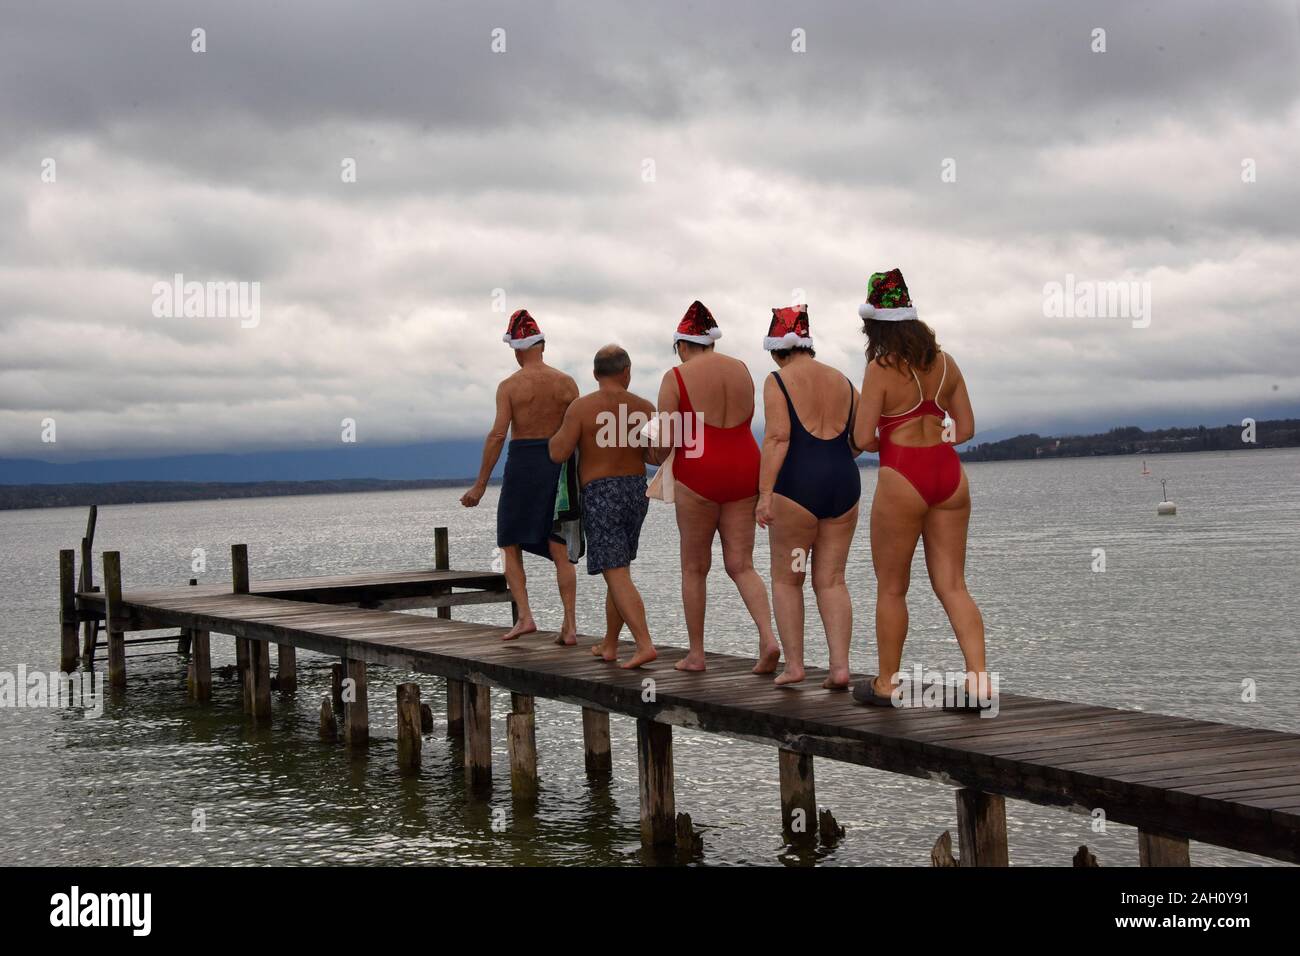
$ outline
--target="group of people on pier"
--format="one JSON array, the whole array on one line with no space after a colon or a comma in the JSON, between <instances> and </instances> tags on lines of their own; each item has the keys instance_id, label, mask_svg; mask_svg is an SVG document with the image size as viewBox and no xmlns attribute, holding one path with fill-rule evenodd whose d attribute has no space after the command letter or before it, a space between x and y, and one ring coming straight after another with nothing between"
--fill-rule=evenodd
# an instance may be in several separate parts
<instances>
[{"instance_id":1,"label":"group of people on pier","mask_svg":"<svg viewBox=\"0 0 1300 956\"><path fill-rule=\"evenodd\" d=\"M716 349L722 330L703 303L692 302L672 338L679 364L663 376L655 403L630 391L632 363L624 348L607 344L593 358L594 390L582 396L573 378L544 362L545 337L526 309L513 313L505 336L520 369L500 383L477 482L460 500L470 508L480 503L503 448L508 450L497 513L497 541L518 618L505 640L538 630L526 587L524 551L553 560L564 611L556 642L576 645L576 563L585 555L588 573L605 577L606 631L591 653L616 663L620 633L626 625L637 647L623 668L636 668L657 658L643 603L630 573L651 496L673 503L680 537L681 585L689 649L677 669L704 671L706 593L715 537L720 537L724 564L758 630L756 674L775 673L778 686L804 680L804 583L809 574L829 646L828 688L848 689L853 610L845 573L859 516L861 478L856 459L864 452L879 452L880 466L870 518L870 550L876 581L877 673L852 688L857 701L884 706L895 702L908 623L906 598L916 544L923 541L927 571L963 651L971 701L987 680L982 616L965 586L964 564L971 505L967 479L954 448L974 435L973 410L961 370L917 314L900 270L873 274L860 313L868 360L860 391L843 373L817 360L806 305L775 308L763 344L777 367L763 382L764 430L761 448L754 436L755 388L748 366ZM753 562L756 527L768 531L772 599ZM647 483L646 464L659 466L654 481Z\"/></svg>"}]
</instances>

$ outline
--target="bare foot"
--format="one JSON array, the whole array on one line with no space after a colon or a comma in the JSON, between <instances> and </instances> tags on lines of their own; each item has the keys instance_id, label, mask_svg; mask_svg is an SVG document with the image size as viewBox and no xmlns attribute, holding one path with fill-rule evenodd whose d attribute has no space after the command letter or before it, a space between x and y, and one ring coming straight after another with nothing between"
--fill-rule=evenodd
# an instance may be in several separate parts
<instances>
[{"instance_id":1,"label":"bare foot","mask_svg":"<svg viewBox=\"0 0 1300 956\"><path fill-rule=\"evenodd\" d=\"M658 657L657 652L652 644L644 648L639 648L629 661L621 665L622 669L633 669L638 668L647 663L654 661Z\"/></svg>"},{"instance_id":2,"label":"bare foot","mask_svg":"<svg viewBox=\"0 0 1300 956\"><path fill-rule=\"evenodd\" d=\"M605 642L601 641L591 647L591 652L593 656L600 658L607 662L615 662L617 659L617 644L612 648L607 647Z\"/></svg>"},{"instance_id":3,"label":"bare foot","mask_svg":"<svg viewBox=\"0 0 1300 956\"><path fill-rule=\"evenodd\" d=\"M706 664L703 652L696 654L692 651L687 654L683 659L674 665L676 670L692 672L703 672L706 668Z\"/></svg>"},{"instance_id":4,"label":"bare foot","mask_svg":"<svg viewBox=\"0 0 1300 956\"><path fill-rule=\"evenodd\" d=\"M770 646L765 649L761 646L759 655L756 665L752 670L753 674L768 674L774 672L781 656L781 647L774 639Z\"/></svg>"},{"instance_id":5,"label":"bare foot","mask_svg":"<svg viewBox=\"0 0 1300 956\"><path fill-rule=\"evenodd\" d=\"M786 666L781 674L774 681L774 685L779 686L802 682L805 678L805 671L802 665L796 665L787 661Z\"/></svg>"},{"instance_id":6,"label":"bare foot","mask_svg":"<svg viewBox=\"0 0 1300 956\"><path fill-rule=\"evenodd\" d=\"M577 643L577 638L576 625L564 625L561 629L553 643L563 646L575 646Z\"/></svg>"},{"instance_id":7,"label":"bare foot","mask_svg":"<svg viewBox=\"0 0 1300 956\"><path fill-rule=\"evenodd\" d=\"M505 641L514 640L526 634L535 632L537 629L534 619L530 618L521 618L510 631L503 635L502 640Z\"/></svg>"}]
</instances>

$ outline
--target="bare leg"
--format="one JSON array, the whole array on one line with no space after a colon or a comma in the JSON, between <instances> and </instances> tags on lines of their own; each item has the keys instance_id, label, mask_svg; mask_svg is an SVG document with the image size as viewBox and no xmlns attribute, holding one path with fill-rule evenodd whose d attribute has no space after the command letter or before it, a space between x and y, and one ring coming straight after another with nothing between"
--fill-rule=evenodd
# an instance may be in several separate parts
<instances>
[{"instance_id":1,"label":"bare leg","mask_svg":"<svg viewBox=\"0 0 1300 956\"><path fill-rule=\"evenodd\" d=\"M765 674L774 672L779 661L781 650L772 626L772 614L766 587L753 565L753 554L755 535L754 514L757 496L721 505L718 525L721 537L725 569L735 584L758 631L759 640L758 659L752 673Z\"/></svg>"},{"instance_id":2,"label":"bare leg","mask_svg":"<svg viewBox=\"0 0 1300 956\"><path fill-rule=\"evenodd\" d=\"M849 651L852 634L853 609L845 578L847 559L857 525L859 508L857 504L841 517L819 521L817 534L812 553L812 582L829 647L829 675L822 685L829 689L846 689L849 685Z\"/></svg>"},{"instance_id":3,"label":"bare leg","mask_svg":"<svg viewBox=\"0 0 1300 956\"><path fill-rule=\"evenodd\" d=\"M651 641L643 601L632 580L629 566L603 571L604 576L617 612L626 623L637 645L637 650L629 661L621 666L625 669L636 668L657 658L657 653Z\"/></svg>"},{"instance_id":4,"label":"bare leg","mask_svg":"<svg viewBox=\"0 0 1300 956\"><path fill-rule=\"evenodd\" d=\"M707 576L711 566L713 541L719 518L719 506L679 484L675 494L675 511L679 531L682 598L689 643L688 655L675 665L678 670L701 671L705 670L704 633L707 593Z\"/></svg>"},{"instance_id":5,"label":"bare leg","mask_svg":"<svg viewBox=\"0 0 1300 956\"><path fill-rule=\"evenodd\" d=\"M591 651L593 655L599 657L608 662L613 662L617 660L617 647L620 634L625 622L615 604L612 593L607 586L605 606L606 616L606 632L603 641L593 645Z\"/></svg>"},{"instance_id":6,"label":"bare leg","mask_svg":"<svg viewBox=\"0 0 1300 956\"><path fill-rule=\"evenodd\" d=\"M922 533L927 567L932 586L948 616L963 654L967 673L968 691L977 691L974 681L982 681L988 688L985 653L985 631L981 613L967 590L964 574L964 565L971 503L964 473L960 485L951 498L931 509L925 516Z\"/></svg>"},{"instance_id":7,"label":"bare leg","mask_svg":"<svg viewBox=\"0 0 1300 956\"><path fill-rule=\"evenodd\" d=\"M777 629L784 652L785 664L782 674L775 679L777 686L804 680L804 611L803 588L810 551L817 534L817 519L807 510L781 495L773 495L772 520L768 527L771 561L772 599Z\"/></svg>"},{"instance_id":8,"label":"bare leg","mask_svg":"<svg viewBox=\"0 0 1300 956\"><path fill-rule=\"evenodd\" d=\"M527 593L526 578L521 547L516 545L502 547L505 565L505 574L511 595L518 611L518 619L514 626L503 636L501 640L513 640L525 634L535 632L537 628L532 613Z\"/></svg>"},{"instance_id":9,"label":"bare leg","mask_svg":"<svg viewBox=\"0 0 1300 956\"><path fill-rule=\"evenodd\" d=\"M577 644L576 616L576 568L568 559L567 545L552 540L549 544L550 553L555 566L558 588L564 611L563 622L555 643L570 646Z\"/></svg>"},{"instance_id":10,"label":"bare leg","mask_svg":"<svg viewBox=\"0 0 1300 956\"><path fill-rule=\"evenodd\" d=\"M901 667L902 651L908 628L908 611L906 601L912 561L926 510L925 502L907 479L891 468L881 467L879 471L871 515L870 530L873 564L877 581L877 595L875 616L879 671L876 682L876 692L888 696L893 690L893 678Z\"/></svg>"}]
</instances>

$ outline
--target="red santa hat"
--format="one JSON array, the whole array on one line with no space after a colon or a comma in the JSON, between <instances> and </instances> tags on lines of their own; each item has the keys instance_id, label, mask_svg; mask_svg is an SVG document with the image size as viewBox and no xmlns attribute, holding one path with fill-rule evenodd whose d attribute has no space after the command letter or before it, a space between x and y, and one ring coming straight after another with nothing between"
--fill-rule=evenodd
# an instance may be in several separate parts
<instances>
[{"instance_id":1,"label":"red santa hat","mask_svg":"<svg viewBox=\"0 0 1300 956\"><path fill-rule=\"evenodd\" d=\"M763 348L768 351L782 350L796 347L813 348L813 340L811 336L806 304L771 310L773 315L768 333L764 340Z\"/></svg>"},{"instance_id":2,"label":"red santa hat","mask_svg":"<svg viewBox=\"0 0 1300 956\"><path fill-rule=\"evenodd\" d=\"M543 335L537 323L525 309L515 311L509 321L507 330L502 339L513 348L518 350L527 349L545 340Z\"/></svg>"},{"instance_id":3,"label":"red santa hat","mask_svg":"<svg viewBox=\"0 0 1300 956\"><path fill-rule=\"evenodd\" d=\"M678 341L686 341L705 346L713 344L720 337L722 333L710 311L697 299L690 306L681 320L673 337L674 347Z\"/></svg>"}]
</instances>

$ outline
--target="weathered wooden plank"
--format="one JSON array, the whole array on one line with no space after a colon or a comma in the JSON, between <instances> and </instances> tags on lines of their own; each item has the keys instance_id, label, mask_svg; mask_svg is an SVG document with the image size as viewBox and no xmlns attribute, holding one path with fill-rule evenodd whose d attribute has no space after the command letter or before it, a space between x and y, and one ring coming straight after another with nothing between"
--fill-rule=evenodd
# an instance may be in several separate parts
<instances>
[{"instance_id":1,"label":"weathered wooden plank","mask_svg":"<svg viewBox=\"0 0 1300 956\"><path fill-rule=\"evenodd\" d=\"M1187 839L1175 836L1169 836L1146 830L1139 830L1139 853L1140 865L1144 867L1181 867L1190 866L1189 844Z\"/></svg>"}]
</instances>

